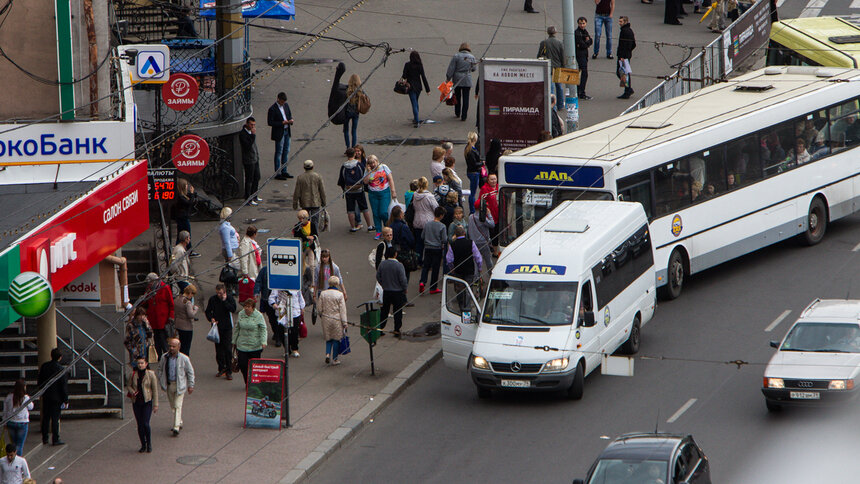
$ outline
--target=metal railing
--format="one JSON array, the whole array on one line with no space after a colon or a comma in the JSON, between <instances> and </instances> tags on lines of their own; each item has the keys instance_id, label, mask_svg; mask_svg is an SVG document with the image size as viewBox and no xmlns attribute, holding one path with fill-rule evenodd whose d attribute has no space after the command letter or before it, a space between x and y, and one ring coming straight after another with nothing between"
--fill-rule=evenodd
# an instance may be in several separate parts
<instances>
[{"instance_id":1,"label":"metal railing","mask_svg":"<svg viewBox=\"0 0 860 484\"><path fill-rule=\"evenodd\" d=\"M69 342L67 342L58 335L57 340L70 350L76 358L81 353L76 350L75 340L75 333L79 333L87 340L91 343L96 341L90 335L76 324L58 308L55 312L68 322L70 330ZM102 378L106 383L106 392L107 390L107 384L122 395L123 390L108 378L106 366L102 372L88 360L89 355L87 353L80 361ZM120 386L124 380L124 364L103 346L99 343L96 343L96 347L106 354L110 358L118 364L121 373ZM74 366L69 370L74 378L76 375L76 368Z\"/></svg>"}]
</instances>

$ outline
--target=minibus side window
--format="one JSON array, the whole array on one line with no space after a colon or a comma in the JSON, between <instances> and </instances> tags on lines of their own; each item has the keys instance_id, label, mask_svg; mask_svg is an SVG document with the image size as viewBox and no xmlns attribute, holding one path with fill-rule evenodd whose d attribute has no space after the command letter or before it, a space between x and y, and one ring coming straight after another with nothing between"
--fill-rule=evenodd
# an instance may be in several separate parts
<instances>
[{"instance_id":1,"label":"minibus side window","mask_svg":"<svg viewBox=\"0 0 860 484\"><path fill-rule=\"evenodd\" d=\"M463 311L473 311L473 318L478 317L475 313L475 308L473 308L472 299L465 284L457 280L449 279L445 282L447 282L446 294L447 298L446 305L449 312L457 315L461 315Z\"/></svg>"},{"instance_id":2,"label":"minibus side window","mask_svg":"<svg viewBox=\"0 0 860 484\"><path fill-rule=\"evenodd\" d=\"M579 320L578 324L582 324L584 321L584 313L594 310L591 281L588 281L583 284L581 294L579 312Z\"/></svg>"}]
</instances>

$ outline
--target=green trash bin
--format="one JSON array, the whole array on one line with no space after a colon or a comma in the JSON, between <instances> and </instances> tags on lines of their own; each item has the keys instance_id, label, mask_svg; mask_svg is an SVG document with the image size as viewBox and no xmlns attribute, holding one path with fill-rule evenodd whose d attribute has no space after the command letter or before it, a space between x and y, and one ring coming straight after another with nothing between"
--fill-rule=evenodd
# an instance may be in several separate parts
<instances>
[{"instance_id":1,"label":"green trash bin","mask_svg":"<svg viewBox=\"0 0 860 484\"><path fill-rule=\"evenodd\" d=\"M361 337L365 339L370 345L375 345L380 335L379 324L380 326L381 312L379 309L374 309L361 313L360 318L361 327L360 332Z\"/></svg>"}]
</instances>

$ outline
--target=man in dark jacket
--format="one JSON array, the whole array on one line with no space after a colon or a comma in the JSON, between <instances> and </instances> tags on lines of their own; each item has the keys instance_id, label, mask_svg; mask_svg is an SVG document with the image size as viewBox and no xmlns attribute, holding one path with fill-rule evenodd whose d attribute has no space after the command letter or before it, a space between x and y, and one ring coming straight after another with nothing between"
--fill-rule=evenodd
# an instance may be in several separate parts
<instances>
[{"instance_id":1,"label":"man in dark jacket","mask_svg":"<svg viewBox=\"0 0 860 484\"><path fill-rule=\"evenodd\" d=\"M393 334L399 338L402 324L402 311L403 307L406 303L406 292L408 284L404 267L397 259L397 248L393 246L387 248L385 254L386 260L382 261L377 271L376 278L383 290L383 299L381 313L381 323L380 328L385 328L388 316L393 306L394 316L394 329Z\"/></svg>"},{"instance_id":2,"label":"man in dark jacket","mask_svg":"<svg viewBox=\"0 0 860 484\"><path fill-rule=\"evenodd\" d=\"M336 125L340 125L344 124L346 110L344 105L348 98L346 93L347 89L347 85L339 82L345 72L345 64L340 61L336 68L335 76L333 80L328 103L328 116L332 117L332 123ZM342 105L345 109L339 109Z\"/></svg>"},{"instance_id":3,"label":"man in dark jacket","mask_svg":"<svg viewBox=\"0 0 860 484\"><path fill-rule=\"evenodd\" d=\"M575 54L578 67L580 71L580 82L577 88L578 98L582 100L589 100L592 98L586 94L586 86L588 78L588 51L593 42L592 38L587 29L587 19L584 17L579 17L577 21L578 26L575 32Z\"/></svg>"},{"instance_id":4,"label":"man in dark jacket","mask_svg":"<svg viewBox=\"0 0 860 484\"><path fill-rule=\"evenodd\" d=\"M231 348L232 342L232 315L237 311L237 306L233 297L227 294L226 287L223 283L216 284L216 294L209 298L205 311L207 318L213 325L217 324L220 338L220 342L215 344L216 354L216 359L218 366L218 372L215 377L226 375L226 380L232 380L231 360L232 356Z\"/></svg>"},{"instance_id":5,"label":"man in dark jacket","mask_svg":"<svg viewBox=\"0 0 860 484\"><path fill-rule=\"evenodd\" d=\"M551 68L555 69L564 67L564 48L562 42L555 37L557 31L554 26L548 26L547 31L548 37L540 43L539 47L538 58L543 58L551 60ZM564 84L560 83L553 83L552 86L558 100L558 106L563 110L565 103Z\"/></svg>"},{"instance_id":6,"label":"man in dark jacket","mask_svg":"<svg viewBox=\"0 0 860 484\"><path fill-rule=\"evenodd\" d=\"M476 268L479 272L483 262L481 253L473 241L466 237L466 229L461 226L456 226L454 234L453 241L449 244L446 256L446 261L449 267L449 273L454 276L460 278L469 283L474 280L476 273Z\"/></svg>"},{"instance_id":7,"label":"man in dark jacket","mask_svg":"<svg viewBox=\"0 0 860 484\"><path fill-rule=\"evenodd\" d=\"M53 437L53 445L64 445L59 435L59 422L61 406L68 403L68 393L67 374L63 374L59 379L47 387L42 396L42 405L41 428L43 445L48 445L49 427ZM58 347L51 350L51 360L42 364L38 374L38 384L40 388L55 376L63 371L64 367L61 363L63 353Z\"/></svg>"},{"instance_id":8,"label":"man in dark jacket","mask_svg":"<svg viewBox=\"0 0 860 484\"><path fill-rule=\"evenodd\" d=\"M246 200L258 191L260 176L261 178L259 163L259 152L256 143L256 123L255 118L249 117L239 134L239 138L242 154L242 161L244 169L244 197ZM251 205L257 205L261 198L256 196L250 202Z\"/></svg>"},{"instance_id":9,"label":"man in dark jacket","mask_svg":"<svg viewBox=\"0 0 860 484\"><path fill-rule=\"evenodd\" d=\"M291 131L291 127L294 122L287 100L287 96L284 92L280 92L277 96L276 102L269 108L267 116L268 125L271 127L271 138L275 143L274 160L275 178L279 180L284 180L292 177L287 171L288 156L290 151Z\"/></svg>"},{"instance_id":10,"label":"man in dark jacket","mask_svg":"<svg viewBox=\"0 0 860 484\"><path fill-rule=\"evenodd\" d=\"M628 99L635 92L632 88L632 70L630 67L630 62L632 58L632 53L636 46L635 36L628 18L622 15L619 19L620 31L617 49L618 63L618 72L626 74L626 81L624 87L624 93L617 98L622 99Z\"/></svg>"},{"instance_id":11,"label":"man in dark jacket","mask_svg":"<svg viewBox=\"0 0 860 484\"><path fill-rule=\"evenodd\" d=\"M274 346L280 348L283 335L284 326L280 325L275 310L268 302L271 291L268 285L268 268L265 264L259 270L253 292L254 298L258 300L260 305L260 312L266 315L273 332Z\"/></svg>"}]
</instances>

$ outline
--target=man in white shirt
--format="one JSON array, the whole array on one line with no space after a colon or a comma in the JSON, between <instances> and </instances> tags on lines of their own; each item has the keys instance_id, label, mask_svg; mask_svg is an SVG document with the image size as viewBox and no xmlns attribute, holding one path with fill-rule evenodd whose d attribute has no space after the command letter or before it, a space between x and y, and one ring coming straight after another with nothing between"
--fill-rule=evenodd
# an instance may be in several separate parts
<instances>
[{"instance_id":1,"label":"man in white shirt","mask_svg":"<svg viewBox=\"0 0 860 484\"><path fill-rule=\"evenodd\" d=\"M0 484L22 484L24 479L30 479L30 472L26 461L23 457L17 456L17 450L15 444L10 443L6 445L6 458L0 459Z\"/></svg>"}]
</instances>

